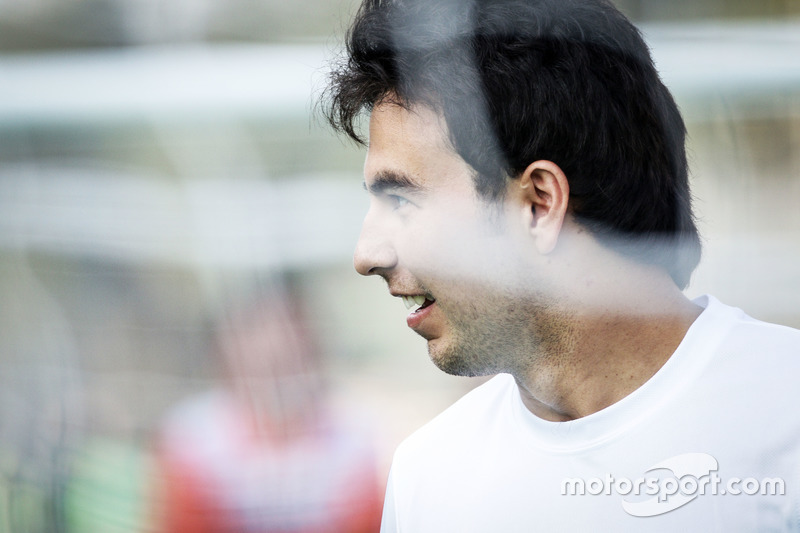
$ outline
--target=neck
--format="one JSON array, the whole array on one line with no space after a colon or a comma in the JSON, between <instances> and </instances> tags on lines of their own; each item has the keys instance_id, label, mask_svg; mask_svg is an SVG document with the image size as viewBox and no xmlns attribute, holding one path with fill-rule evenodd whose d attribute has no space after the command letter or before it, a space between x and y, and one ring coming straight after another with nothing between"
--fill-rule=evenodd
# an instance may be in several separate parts
<instances>
[{"instance_id":1,"label":"neck","mask_svg":"<svg viewBox=\"0 0 800 533\"><path fill-rule=\"evenodd\" d=\"M658 371L674 352L702 310L686 298L665 273L644 267L626 277L626 286L603 290L594 280L585 280L592 291L583 291L578 302L575 298L548 317L548 329L555 328L557 335L546 334L547 341L541 343L540 353L528 359L529 363L513 373L517 381L523 402L532 413L546 420L565 421L587 416L617 402L641 386Z\"/></svg>"}]
</instances>

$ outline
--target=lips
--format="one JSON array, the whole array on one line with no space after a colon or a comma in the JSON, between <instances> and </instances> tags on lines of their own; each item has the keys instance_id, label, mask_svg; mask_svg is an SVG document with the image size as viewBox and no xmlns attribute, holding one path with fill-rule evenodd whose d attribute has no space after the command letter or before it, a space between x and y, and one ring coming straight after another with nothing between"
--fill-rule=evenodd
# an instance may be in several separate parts
<instances>
[{"instance_id":1,"label":"lips","mask_svg":"<svg viewBox=\"0 0 800 533\"><path fill-rule=\"evenodd\" d=\"M404 303L406 303L407 308L413 307L414 304L420 306L410 313L407 318L407 323L410 328L417 329L431 312L432 308L435 303L435 299L432 297L424 295L417 295L412 297L406 296L403 297ZM413 300L413 304L409 307L409 300Z\"/></svg>"}]
</instances>

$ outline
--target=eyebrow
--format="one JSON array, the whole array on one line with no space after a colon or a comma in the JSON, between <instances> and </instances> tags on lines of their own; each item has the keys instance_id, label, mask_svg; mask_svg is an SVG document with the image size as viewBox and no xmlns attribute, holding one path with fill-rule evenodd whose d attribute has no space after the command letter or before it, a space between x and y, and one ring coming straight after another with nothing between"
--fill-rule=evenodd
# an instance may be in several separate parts
<instances>
[{"instance_id":1,"label":"eyebrow","mask_svg":"<svg viewBox=\"0 0 800 533\"><path fill-rule=\"evenodd\" d=\"M376 174L369 185L365 181L361 184L365 190L374 195L378 195L384 193L389 190L404 190L421 191L422 187L405 174L390 170L385 170Z\"/></svg>"}]
</instances>

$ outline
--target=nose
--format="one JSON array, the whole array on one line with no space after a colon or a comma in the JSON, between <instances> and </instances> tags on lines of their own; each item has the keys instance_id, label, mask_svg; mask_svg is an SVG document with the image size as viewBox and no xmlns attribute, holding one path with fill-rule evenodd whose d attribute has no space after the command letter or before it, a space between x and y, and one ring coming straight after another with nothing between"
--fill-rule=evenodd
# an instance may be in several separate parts
<instances>
[{"instance_id":1,"label":"nose","mask_svg":"<svg viewBox=\"0 0 800 533\"><path fill-rule=\"evenodd\" d=\"M360 236L358 240L354 254L354 265L357 272L364 276L380 274L394 268L397 264L397 254L392 244L389 232L383 225L378 223L378 217L372 208L367 214L364 220Z\"/></svg>"}]
</instances>

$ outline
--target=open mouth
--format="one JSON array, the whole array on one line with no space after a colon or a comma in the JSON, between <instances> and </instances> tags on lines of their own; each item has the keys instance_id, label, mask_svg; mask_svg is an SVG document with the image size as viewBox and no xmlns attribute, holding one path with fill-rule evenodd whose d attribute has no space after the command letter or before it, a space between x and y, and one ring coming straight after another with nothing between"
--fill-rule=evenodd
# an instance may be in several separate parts
<instances>
[{"instance_id":1,"label":"open mouth","mask_svg":"<svg viewBox=\"0 0 800 533\"><path fill-rule=\"evenodd\" d=\"M407 309L410 309L416 306L420 306L413 311L414 314L429 306L435 303L435 299L429 295L415 295L413 296L402 296L402 299Z\"/></svg>"}]
</instances>

